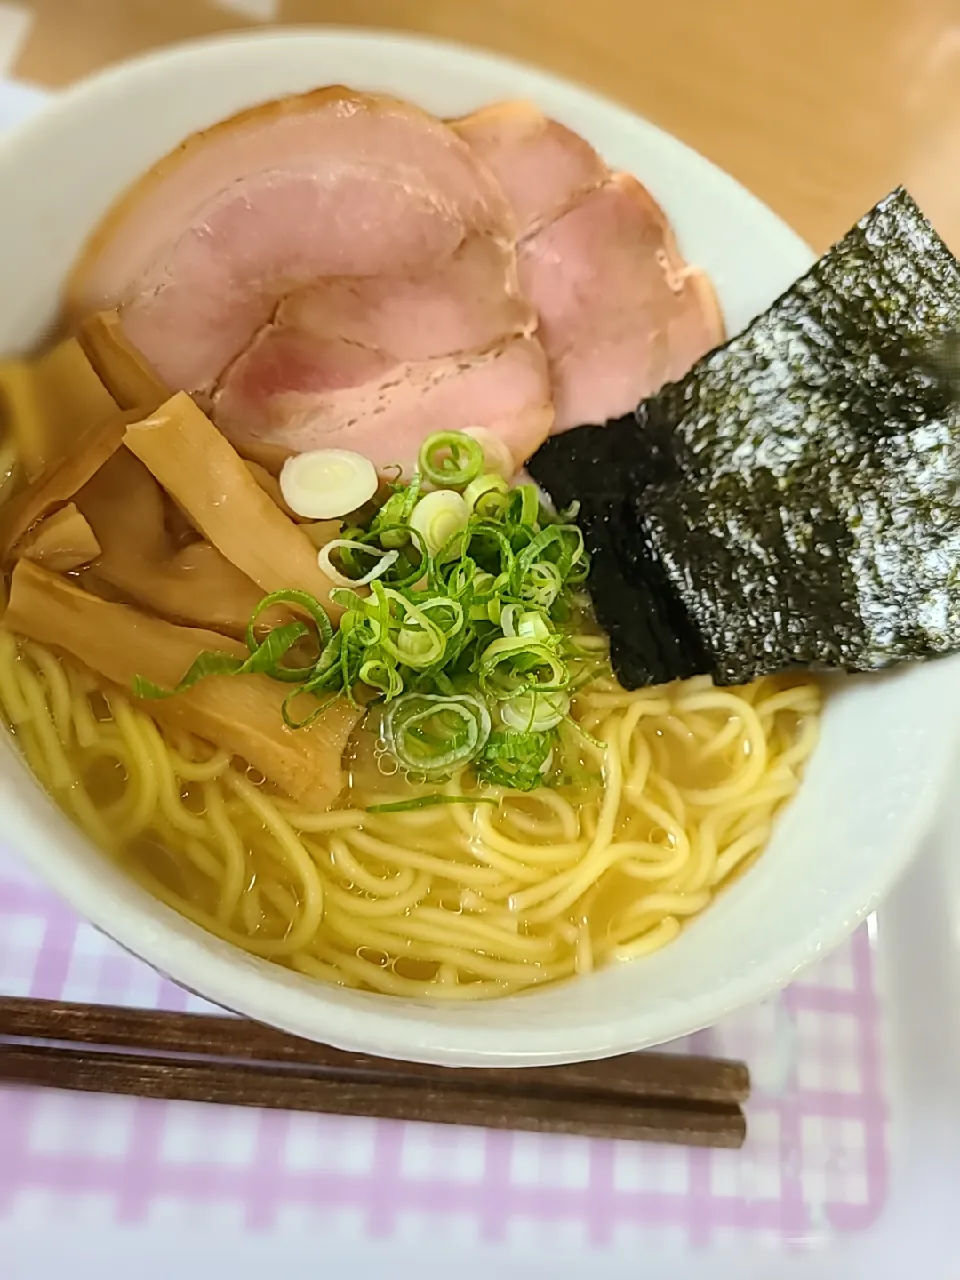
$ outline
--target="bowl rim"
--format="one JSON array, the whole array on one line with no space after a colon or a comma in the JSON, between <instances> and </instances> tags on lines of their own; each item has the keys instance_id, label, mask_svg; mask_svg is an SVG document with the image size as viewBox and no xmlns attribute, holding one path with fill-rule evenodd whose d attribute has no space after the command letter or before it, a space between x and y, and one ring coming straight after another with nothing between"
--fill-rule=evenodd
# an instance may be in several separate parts
<instances>
[{"instance_id":1,"label":"bowl rim","mask_svg":"<svg viewBox=\"0 0 960 1280\"><path fill-rule=\"evenodd\" d=\"M496 1032L500 1043L490 1046L491 1030L466 1019L460 1023L444 1020L435 1005L442 1044L432 1038L428 1024L396 1016L409 1002L374 994L351 1006L338 1001L316 979L282 980L291 973L259 961L220 941L140 891L149 904L140 907L108 878L93 877L70 852L76 841L88 842L63 818L63 838L51 839L52 819L28 816L21 804L23 849L29 863L85 916L117 942L182 985L223 1006L300 1035L311 1035L304 1025L315 1022L314 1038L371 1054L458 1065L528 1065L592 1059L648 1046L696 1031L788 984L809 964L840 943L873 910L905 866L933 821L953 760L947 745L931 765L928 783L900 827L895 852L887 852L885 872L818 931L815 942L802 939L714 992L658 1013L654 1035L640 1028L643 1018L628 1010L571 1044L571 1033L521 1021L516 1030ZM477 67L523 79L528 86L563 92L577 110L600 112L628 129L652 131L689 161L693 160L787 233L781 219L709 160L625 107L550 72L452 41L345 27L294 27L198 39L147 53L84 78L53 97L44 109L0 139L0 151L30 146L31 136L52 118L68 115L75 104L115 93L145 71L169 69L174 76L185 59L228 59L265 46L348 45L357 50L403 49L413 55L453 57ZM960 665L953 663L952 696L960 698ZM536 993L523 993L497 1002L536 1000Z\"/></svg>"}]
</instances>

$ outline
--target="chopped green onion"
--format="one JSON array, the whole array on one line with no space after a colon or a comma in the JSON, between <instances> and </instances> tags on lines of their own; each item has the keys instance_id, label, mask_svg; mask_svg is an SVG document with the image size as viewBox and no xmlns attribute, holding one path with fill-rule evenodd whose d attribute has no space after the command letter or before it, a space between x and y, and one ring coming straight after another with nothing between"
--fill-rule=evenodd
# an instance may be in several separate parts
<instances>
[{"instance_id":1,"label":"chopped green onion","mask_svg":"<svg viewBox=\"0 0 960 1280\"><path fill-rule=\"evenodd\" d=\"M563 587L564 582L562 574L558 566L548 561L536 561L528 566L519 585L518 593L526 601L536 605L542 609L549 609L557 598Z\"/></svg>"},{"instance_id":2,"label":"chopped green onion","mask_svg":"<svg viewBox=\"0 0 960 1280\"><path fill-rule=\"evenodd\" d=\"M464 490L463 497L469 508L479 516L489 518L496 518L508 508L510 500L509 496L510 490L505 480L497 474L485 473L473 480Z\"/></svg>"},{"instance_id":3,"label":"chopped green onion","mask_svg":"<svg viewBox=\"0 0 960 1280\"><path fill-rule=\"evenodd\" d=\"M444 559L453 558L461 534L470 519L470 509L460 494L447 490L437 490L422 497L415 507L410 518L410 526L421 534L429 552L436 558L442 550Z\"/></svg>"},{"instance_id":4,"label":"chopped green onion","mask_svg":"<svg viewBox=\"0 0 960 1280\"><path fill-rule=\"evenodd\" d=\"M382 576L383 583L396 588L408 587L417 583L429 573L431 558L422 534L408 522L383 525L377 535L369 531L358 535L355 540L364 544L380 542L381 546L398 550L398 557Z\"/></svg>"},{"instance_id":5,"label":"chopped green onion","mask_svg":"<svg viewBox=\"0 0 960 1280\"><path fill-rule=\"evenodd\" d=\"M594 736L578 722L571 717L564 722L569 725L586 741L593 747L598 750L603 751L607 750L608 744L602 740Z\"/></svg>"},{"instance_id":6,"label":"chopped green onion","mask_svg":"<svg viewBox=\"0 0 960 1280\"><path fill-rule=\"evenodd\" d=\"M498 474L508 481L516 474L518 467L510 450L500 435L487 428L478 426L465 428L464 434L475 440L482 447L484 459L484 470Z\"/></svg>"},{"instance_id":7,"label":"chopped green onion","mask_svg":"<svg viewBox=\"0 0 960 1280\"><path fill-rule=\"evenodd\" d=\"M562 659L547 642L516 636L497 639L487 646L480 657L479 676L481 687L493 697L506 698L533 690L540 692L563 691L569 682L569 673Z\"/></svg>"},{"instance_id":8,"label":"chopped green onion","mask_svg":"<svg viewBox=\"0 0 960 1280\"><path fill-rule=\"evenodd\" d=\"M407 812L435 806L454 804L475 804L482 803L498 805L500 801L493 797L473 795L448 795L441 793L433 793L402 801L371 805L364 811L371 814Z\"/></svg>"},{"instance_id":9,"label":"chopped green onion","mask_svg":"<svg viewBox=\"0 0 960 1280\"><path fill-rule=\"evenodd\" d=\"M314 597L307 592L291 588L272 592L262 598L252 614L246 630L246 642L252 653L258 646L255 631L255 625L262 614L275 605L288 605L308 614L316 624L322 649L330 644L334 636L333 626L325 609Z\"/></svg>"},{"instance_id":10,"label":"chopped green onion","mask_svg":"<svg viewBox=\"0 0 960 1280\"><path fill-rule=\"evenodd\" d=\"M393 589L385 588L382 595L389 603L391 620L399 620L399 626L394 630L387 628L380 637L380 645L398 661L416 670L424 670L438 662L444 655L448 632L429 616L431 601L425 601L419 606ZM454 627L462 625L463 617L462 610L456 602L442 599L436 602L459 610Z\"/></svg>"},{"instance_id":11,"label":"chopped green onion","mask_svg":"<svg viewBox=\"0 0 960 1280\"><path fill-rule=\"evenodd\" d=\"M379 658L369 659L360 666L359 675L360 680L371 688L378 690L386 700L394 699L402 693L404 686L403 678L395 666Z\"/></svg>"},{"instance_id":12,"label":"chopped green onion","mask_svg":"<svg viewBox=\"0 0 960 1280\"><path fill-rule=\"evenodd\" d=\"M498 704L498 714L501 722L506 728L517 731L540 733L555 727L568 715L570 707L569 695L561 692L550 692L544 693L531 692L516 695Z\"/></svg>"},{"instance_id":13,"label":"chopped green onion","mask_svg":"<svg viewBox=\"0 0 960 1280\"><path fill-rule=\"evenodd\" d=\"M451 431L435 433L425 440L419 454L418 469L431 484L447 489L460 489L466 486L480 474L484 463L484 454L481 445L474 439L460 432Z\"/></svg>"},{"instance_id":14,"label":"chopped green onion","mask_svg":"<svg viewBox=\"0 0 960 1280\"><path fill-rule=\"evenodd\" d=\"M174 688L169 690L139 676L133 678L134 697L146 699L164 698L185 692L201 680L211 676L263 673L280 680L290 679L289 674L283 671L279 660L297 641L309 633L307 626L299 621L274 629L261 644L255 646L246 660L218 652L202 652ZM299 672L294 675L294 679L300 678Z\"/></svg>"},{"instance_id":15,"label":"chopped green onion","mask_svg":"<svg viewBox=\"0 0 960 1280\"><path fill-rule=\"evenodd\" d=\"M522 791L530 791L543 783L543 771L549 767L554 745L554 735L550 733L512 732L496 732L491 734L482 757L477 763L477 772L482 781L495 785Z\"/></svg>"},{"instance_id":16,"label":"chopped green onion","mask_svg":"<svg viewBox=\"0 0 960 1280\"><path fill-rule=\"evenodd\" d=\"M338 701L340 694L332 694L322 700L315 700L309 704L310 708L305 716L297 718L292 715L291 708L294 700L300 696L309 692L315 692L307 686L303 686L292 691L284 700L282 707L282 714L285 725L289 728L295 730L308 727L318 719L327 710Z\"/></svg>"},{"instance_id":17,"label":"chopped green onion","mask_svg":"<svg viewBox=\"0 0 960 1280\"><path fill-rule=\"evenodd\" d=\"M394 757L410 774L439 779L470 765L480 779L524 791L563 776L562 768L550 775L554 746L564 741L572 697L604 668L605 639L576 632L579 615L590 606L582 585L590 568L581 533L568 515L554 516L531 483L509 488L503 476L513 471L513 460L498 438L478 428L475 433L441 432L425 441L418 470L409 483L393 482L379 510L328 544L318 560L335 584L329 598L344 611L336 632L320 602L301 591L282 591L265 597L249 622L246 659L218 653L202 654L173 691L137 681L138 696L168 696L208 676L260 672L292 686L283 704L284 722L293 729L312 723L336 698L344 697L360 708L381 702L383 734ZM260 635L264 612L281 603L303 616ZM403 803L404 808L449 802L425 798Z\"/></svg>"},{"instance_id":18,"label":"chopped green onion","mask_svg":"<svg viewBox=\"0 0 960 1280\"><path fill-rule=\"evenodd\" d=\"M359 586L367 585L376 579L383 576L399 558L399 552L395 550L386 551L378 547L366 544L352 539L338 538L326 543L317 556L319 566L333 583L340 586L354 585ZM373 557L375 562L372 568L361 577L353 578L342 573L332 562L332 552L345 548L354 553Z\"/></svg>"},{"instance_id":19,"label":"chopped green onion","mask_svg":"<svg viewBox=\"0 0 960 1280\"><path fill-rule=\"evenodd\" d=\"M491 733L491 716L483 700L468 694L450 696L410 693L390 704L383 720L383 733L389 750L403 767L430 776L446 774L467 764L481 752Z\"/></svg>"},{"instance_id":20,"label":"chopped green onion","mask_svg":"<svg viewBox=\"0 0 960 1280\"><path fill-rule=\"evenodd\" d=\"M537 524L540 511L540 498L539 491L534 484L522 484L511 490L511 498L510 513L519 524L525 526L532 526Z\"/></svg>"},{"instance_id":21,"label":"chopped green onion","mask_svg":"<svg viewBox=\"0 0 960 1280\"><path fill-rule=\"evenodd\" d=\"M543 613L526 609L519 617L516 626L516 633L519 637L541 641L547 640L553 634L553 630Z\"/></svg>"},{"instance_id":22,"label":"chopped green onion","mask_svg":"<svg viewBox=\"0 0 960 1280\"><path fill-rule=\"evenodd\" d=\"M400 530L408 527L410 516L423 488L420 473L414 473L409 485L398 487L387 501L380 509L370 524L367 536L379 541L384 548L392 549L405 545L406 541L401 535Z\"/></svg>"},{"instance_id":23,"label":"chopped green onion","mask_svg":"<svg viewBox=\"0 0 960 1280\"><path fill-rule=\"evenodd\" d=\"M328 519L343 516L361 507L375 495L379 483L375 467L367 457L348 450L320 449L305 452L286 459L280 472L279 485L283 498L288 507L298 515L312 519Z\"/></svg>"}]
</instances>

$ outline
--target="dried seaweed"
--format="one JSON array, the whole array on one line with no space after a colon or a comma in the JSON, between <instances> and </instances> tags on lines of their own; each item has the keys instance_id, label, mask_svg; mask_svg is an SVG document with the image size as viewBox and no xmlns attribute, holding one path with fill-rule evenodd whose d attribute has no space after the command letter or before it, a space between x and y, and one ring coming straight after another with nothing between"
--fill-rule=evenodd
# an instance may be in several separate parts
<instances>
[{"instance_id":1,"label":"dried seaweed","mask_svg":"<svg viewBox=\"0 0 960 1280\"><path fill-rule=\"evenodd\" d=\"M580 499L579 517L593 560L590 587L599 619L611 635L614 665L624 685L635 687L701 672L726 685L792 667L863 671L960 650L960 411L952 387L920 358L933 341L960 328L960 266L902 188L881 202L778 301L744 331L624 418L602 427L583 427L551 439L530 462L530 471L561 505Z\"/></svg>"}]
</instances>

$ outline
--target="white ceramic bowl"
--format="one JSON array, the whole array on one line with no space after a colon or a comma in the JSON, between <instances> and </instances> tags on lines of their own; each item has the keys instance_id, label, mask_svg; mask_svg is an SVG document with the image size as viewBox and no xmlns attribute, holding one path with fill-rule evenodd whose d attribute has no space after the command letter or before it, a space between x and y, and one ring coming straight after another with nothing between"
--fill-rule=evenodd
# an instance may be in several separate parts
<instances>
[{"instance_id":1,"label":"white ceramic bowl","mask_svg":"<svg viewBox=\"0 0 960 1280\"><path fill-rule=\"evenodd\" d=\"M929 664L891 676L838 683L825 710L822 738L799 796L784 814L768 850L753 869L664 951L646 959L535 993L480 1005L449 1007L335 989L246 956L199 930L130 884L70 825L35 783L5 737L0 752L0 831L49 882L102 930L177 981L219 1004L304 1036L355 1050L447 1064L516 1065L586 1059L658 1043L696 1029L790 981L803 967L839 943L876 904L915 851L952 764L960 669L953 661ZM30 348L55 315L60 283L90 228L121 188L185 135L257 101L331 82L395 92L443 115L455 115L497 98L527 97L586 136L610 162L640 176L666 208L686 256L708 269L733 331L761 310L811 262L811 253L785 225L736 183L683 145L606 101L544 74L479 53L401 38L315 30L194 44L121 66L74 88L0 146L0 189L4 194L0 265L0 352Z\"/></svg>"}]
</instances>

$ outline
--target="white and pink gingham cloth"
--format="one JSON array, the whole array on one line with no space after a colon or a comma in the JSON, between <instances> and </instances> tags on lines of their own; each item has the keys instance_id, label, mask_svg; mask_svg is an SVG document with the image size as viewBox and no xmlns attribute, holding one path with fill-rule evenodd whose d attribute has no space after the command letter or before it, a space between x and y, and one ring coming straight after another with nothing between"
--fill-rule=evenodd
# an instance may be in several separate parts
<instances>
[{"instance_id":1,"label":"white and pink gingham cloth","mask_svg":"<svg viewBox=\"0 0 960 1280\"><path fill-rule=\"evenodd\" d=\"M91 1218L118 1225L163 1224L259 1233L322 1225L380 1238L417 1228L465 1239L530 1241L562 1232L599 1246L655 1231L698 1245L746 1235L781 1246L864 1229L877 1217L887 1196L888 1165L879 1022L869 936L866 929L783 994L672 1047L746 1059L756 1088L748 1109L749 1138L742 1152L693 1150L604 1141L20 1089L0 1090L0 1216L52 1223ZM187 1010L208 1008L108 941L26 873L10 851L0 850L0 993Z\"/></svg>"}]
</instances>

